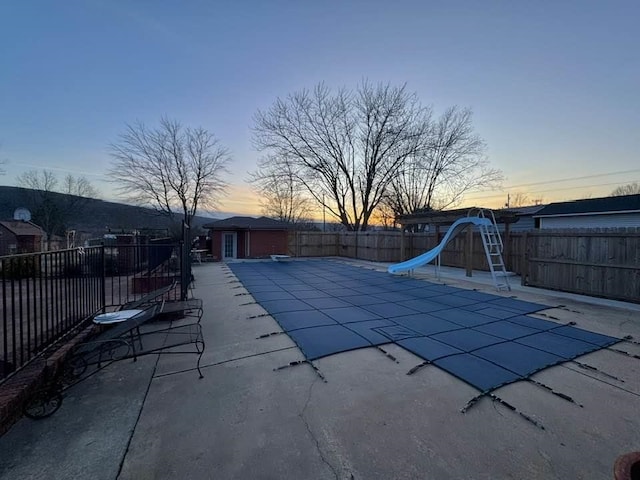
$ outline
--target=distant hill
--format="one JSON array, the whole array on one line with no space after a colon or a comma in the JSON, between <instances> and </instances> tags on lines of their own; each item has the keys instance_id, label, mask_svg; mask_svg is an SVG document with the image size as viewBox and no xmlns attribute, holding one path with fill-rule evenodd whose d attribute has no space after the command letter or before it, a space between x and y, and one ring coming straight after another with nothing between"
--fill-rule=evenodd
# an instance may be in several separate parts
<instances>
[{"instance_id":1,"label":"distant hill","mask_svg":"<svg viewBox=\"0 0 640 480\"><path fill-rule=\"evenodd\" d=\"M123 231L128 232L132 230L153 229L161 230L175 228L175 222L179 225L182 219L182 215L177 216L177 220L173 222L167 217L160 214L152 209L94 199L83 199L82 206L70 216L67 222L67 227L82 232L86 235L94 235L99 236L110 231L116 233ZM24 207L35 213L37 207L34 203L32 190L18 187L0 186L0 220L12 219L15 208ZM193 219L192 227L198 227L215 219L216 218L198 216ZM69 195L55 193L60 199ZM37 224L37 217L32 220Z\"/></svg>"}]
</instances>

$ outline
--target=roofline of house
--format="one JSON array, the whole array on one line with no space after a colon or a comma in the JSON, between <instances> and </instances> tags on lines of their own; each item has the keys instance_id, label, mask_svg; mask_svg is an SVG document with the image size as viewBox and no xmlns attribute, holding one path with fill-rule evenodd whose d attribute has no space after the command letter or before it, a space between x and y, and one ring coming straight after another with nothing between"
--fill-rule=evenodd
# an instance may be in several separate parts
<instances>
[{"instance_id":1,"label":"roofline of house","mask_svg":"<svg viewBox=\"0 0 640 480\"><path fill-rule=\"evenodd\" d=\"M636 210L621 210L598 212L587 212L573 213L551 214L544 215L534 214L532 218L539 218L560 217L579 216L602 215L623 214L636 213L640 213L640 210L636 209Z\"/></svg>"},{"instance_id":2,"label":"roofline of house","mask_svg":"<svg viewBox=\"0 0 640 480\"><path fill-rule=\"evenodd\" d=\"M208 230L221 231L244 230L279 231L291 230L291 227L279 227L275 226L267 227L263 227L241 226L235 225L233 226L221 226L211 227L203 226Z\"/></svg>"},{"instance_id":3,"label":"roofline of house","mask_svg":"<svg viewBox=\"0 0 640 480\"><path fill-rule=\"evenodd\" d=\"M44 230L39 226L31 221L6 220L1 220L0 225L1 225L13 234L19 236L45 236ZM11 224L18 222L28 224L38 231L38 233L23 233L15 230Z\"/></svg>"}]
</instances>

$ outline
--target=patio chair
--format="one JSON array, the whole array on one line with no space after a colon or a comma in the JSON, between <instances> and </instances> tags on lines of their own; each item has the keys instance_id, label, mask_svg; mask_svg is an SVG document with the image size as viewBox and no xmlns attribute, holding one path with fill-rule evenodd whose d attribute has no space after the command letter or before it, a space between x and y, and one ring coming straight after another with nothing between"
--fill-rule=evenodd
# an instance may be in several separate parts
<instances>
[{"instance_id":1,"label":"patio chair","mask_svg":"<svg viewBox=\"0 0 640 480\"><path fill-rule=\"evenodd\" d=\"M194 308L200 306L200 311L196 310L197 321L163 317L161 314L167 302L140 302L137 309L130 308L98 315L94 318L94 322L103 331L89 341L76 345L64 359L62 366L49 375L44 388L37 392L25 406L23 410L26 416L37 419L49 416L60 407L65 390L90 377L114 362L126 359L132 359L136 361L138 357L149 354L196 354L198 357L196 365L200 378L204 378L199 364L205 347L200 320L202 313L202 303L192 299ZM190 304L184 303L183 309Z\"/></svg>"}]
</instances>

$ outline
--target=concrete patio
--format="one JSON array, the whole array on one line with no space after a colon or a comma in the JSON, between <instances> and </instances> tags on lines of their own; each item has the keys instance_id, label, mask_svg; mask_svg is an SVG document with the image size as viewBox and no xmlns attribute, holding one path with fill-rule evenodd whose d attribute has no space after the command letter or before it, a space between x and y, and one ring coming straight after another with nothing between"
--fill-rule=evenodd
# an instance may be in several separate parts
<instances>
[{"instance_id":1,"label":"concrete patio","mask_svg":"<svg viewBox=\"0 0 640 480\"><path fill-rule=\"evenodd\" d=\"M615 457L640 448L640 360L605 349L580 357L578 361L596 368L591 370L570 362L536 373L533 378L575 399L581 406L568 402L527 381L518 382L496 390L496 394L545 427L541 429L502 405L485 398L464 414L459 411L478 391L434 366L428 366L409 376L405 373L423 361L395 344L383 347L398 360L394 362L374 347L335 355L313 362L327 379L326 383L307 364L274 371L278 367L305 358L286 335L256 338L281 329L250 297L223 263L195 265L195 296L204 299L203 325L206 347L202 362L205 379L197 379L194 355L152 355L135 362L118 362L66 393L62 407L52 417L38 421L23 419L0 439L0 478L5 479L441 479L453 478L478 479L611 479ZM574 321L581 328L618 337L631 335L640 340L639 306L514 286L514 291L502 294L561 308L543 311L547 318L562 322ZM455 270L443 269L441 280L447 284L495 292L483 273L468 279ZM622 343L615 347L640 356L640 344ZM415 277L434 280L432 268L418 270ZM385 265L351 261L355 265L384 270Z\"/></svg>"}]
</instances>

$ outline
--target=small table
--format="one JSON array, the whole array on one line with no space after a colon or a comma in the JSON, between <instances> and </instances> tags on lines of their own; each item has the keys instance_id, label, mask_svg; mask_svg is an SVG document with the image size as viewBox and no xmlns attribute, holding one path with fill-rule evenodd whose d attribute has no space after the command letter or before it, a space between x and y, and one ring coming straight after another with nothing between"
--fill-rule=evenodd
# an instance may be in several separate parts
<instances>
[{"instance_id":1,"label":"small table","mask_svg":"<svg viewBox=\"0 0 640 480\"><path fill-rule=\"evenodd\" d=\"M126 321L143 312L143 310L137 309L132 309L130 310L124 310L106 313L97 315L93 320L93 323L100 325L107 325L125 322Z\"/></svg>"},{"instance_id":2,"label":"small table","mask_svg":"<svg viewBox=\"0 0 640 480\"><path fill-rule=\"evenodd\" d=\"M136 309L131 309L129 310L122 310L100 314L94 317L93 323L98 325L105 326L124 323L132 319L138 315L144 312L144 310ZM142 341L139 327L135 327L137 328L130 330L129 335L130 340L126 344L128 353L129 348L133 348L133 355L134 361L137 361L135 346L135 341L134 330L142 349ZM102 359L102 352L101 350L98 362L99 364ZM118 327L109 327L113 329Z\"/></svg>"}]
</instances>

